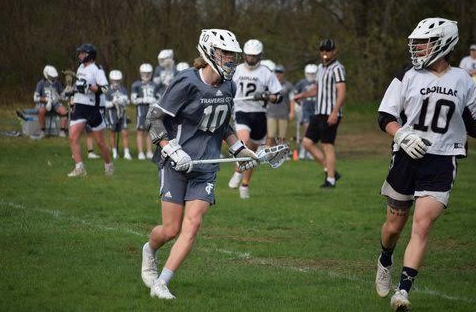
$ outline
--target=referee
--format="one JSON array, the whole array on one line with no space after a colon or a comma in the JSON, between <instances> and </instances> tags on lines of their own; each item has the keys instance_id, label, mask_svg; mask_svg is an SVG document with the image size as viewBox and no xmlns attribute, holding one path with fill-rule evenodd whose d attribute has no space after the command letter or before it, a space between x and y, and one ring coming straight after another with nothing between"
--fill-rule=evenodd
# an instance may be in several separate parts
<instances>
[{"instance_id":1,"label":"referee","mask_svg":"<svg viewBox=\"0 0 476 312\"><path fill-rule=\"evenodd\" d=\"M318 66L318 70L316 76L316 86L305 92L295 95L294 100L297 101L304 98L316 96L316 107L315 114L311 120L302 143L306 150L312 154L315 160L323 166L326 178L320 188L334 188L340 175L335 169L336 157L334 147L335 140L338 126L342 117L342 105L343 107L346 92L345 77L345 71L343 66L336 58L337 53L335 43L332 39L326 39L321 42L319 47L322 63ZM322 151L315 145L320 141L322 144Z\"/></svg>"}]
</instances>

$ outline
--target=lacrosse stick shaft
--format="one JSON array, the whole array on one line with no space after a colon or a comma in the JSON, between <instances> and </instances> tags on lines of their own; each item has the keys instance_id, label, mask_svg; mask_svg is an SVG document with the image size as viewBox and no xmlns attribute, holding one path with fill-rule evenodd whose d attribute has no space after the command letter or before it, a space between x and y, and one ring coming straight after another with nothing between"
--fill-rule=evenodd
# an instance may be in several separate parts
<instances>
[{"instance_id":1,"label":"lacrosse stick shaft","mask_svg":"<svg viewBox=\"0 0 476 312\"><path fill-rule=\"evenodd\" d=\"M254 96L249 96L245 97L240 97L242 98L238 97L233 99L235 101L240 101L253 100L254 98Z\"/></svg>"},{"instance_id":2,"label":"lacrosse stick shaft","mask_svg":"<svg viewBox=\"0 0 476 312\"><path fill-rule=\"evenodd\" d=\"M194 165L205 164L209 164L228 163L239 162L246 161L250 161L253 159L250 157L241 157L239 158L223 158L215 159L197 160L193 160L192 163Z\"/></svg>"}]
</instances>

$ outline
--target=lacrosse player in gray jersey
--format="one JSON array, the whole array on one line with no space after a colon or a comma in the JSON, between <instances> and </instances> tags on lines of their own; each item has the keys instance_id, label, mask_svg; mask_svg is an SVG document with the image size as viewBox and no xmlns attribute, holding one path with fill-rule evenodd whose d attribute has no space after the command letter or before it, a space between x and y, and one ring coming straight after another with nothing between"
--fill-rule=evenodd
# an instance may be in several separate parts
<instances>
[{"instance_id":1,"label":"lacrosse player in gray jersey","mask_svg":"<svg viewBox=\"0 0 476 312\"><path fill-rule=\"evenodd\" d=\"M158 85L151 81L153 68L151 64L145 63L140 66L140 79L132 84L131 99L132 103L137 106L137 138L138 160L151 159L153 155L152 150L152 143L146 132L146 116L150 105L156 103L160 98L160 91ZM146 140L146 156L143 151L143 141Z\"/></svg>"},{"instance_id":2,"label":"lacrosse player in gray jersey","mask_svg":"<svg viewBox=\"0 0 476 312\"><path fill-rule=\"evenodd\" d=\"M192 166L192 160L219 158L223 139L230 147L229 151L235 157L251 157L251 160L241 162L240 166L244 169L253 168L257 163L257 155L236 138L233 128L229 125L236 88L235 84L231 81L241 49L233 33L227 30L209 29L202 31L197 48L201 57L196 60L193 68L187 69L179 73L172 82L159 103L152 106L147 116L149 134L154 144L160 146L153 159L160 159L159 163L161 179L162 225L157 226L152 230L149 240L143 247L142 271L141 275L144 282L151 290L151 295L163 299L174 299L168 288L168 283L191 249L204 216L215 201L214 194L218 164L209 164L198 166ZM159 276L156 252L161 246L177 237L165 264Z\"/></svg>"},{"instance_id":3,"label":"lacrosse player in gray jersey","mask_svg":"<svg viewBox=\"0 0 476 312\"><path fill-rule=\"evenodd\" d=\"M110 89L108 91L106 95L106 100L105 104L106 108L106 116L107 124L110 130L110 144L112 148L113 158L118 159L118 150L117 143L119 139L116 137L121 133L124 150L124 158L128 160L132 160L130 153L128 143L126 107L129 103L128 93L125 87L121 85L122 81L122 72L118 70L112 70L109 74Z\"/></svg>"},{"instance_id":4,"label":"lacrosse player in gray jersey","mask_svg":"<svg viewBox=\"0 0 476 312\"><path fill-rule=\"evenodd\" d=\"M34 94L34 101L38 110L40 127L41 131L39 137L42 138L45 136L45 126L46 114L52 110L61 116L61 129L59 134L62 138L66 136L67 119L66 118L67 112L64 106L59 102L64 99L63 88L60 82L57 81L58 75L56 68L50 65L45 65L43 72L44 78L37 83Z\"/></svg>"},{"instance_id":5,"label":"lacrosse player in gray jersey","mask_svg":"<svg viewBox=\"0 0 476 312\"><path fill-rule=\"evenodd\" d=\"M155 69L153 77L153 81L158 87L159 85L160 94L163 94L168 86L176 75L177 75L178 71L177 67L175 65L173 50L171 49L164 49L159 52L158 57L158 65Z\"/></svg>"}]
</instances>

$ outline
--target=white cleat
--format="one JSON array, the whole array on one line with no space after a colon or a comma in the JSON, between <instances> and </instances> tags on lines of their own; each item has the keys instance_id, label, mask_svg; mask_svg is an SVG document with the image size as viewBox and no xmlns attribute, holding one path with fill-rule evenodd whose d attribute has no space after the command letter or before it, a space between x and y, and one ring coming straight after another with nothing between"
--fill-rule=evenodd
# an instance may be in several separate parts
<instances>
[{"instance_id":1,"label":"white cleat","mask_svg":"<svg viewBox=\"0 0 476 312\"><path fill-rule=\"evenodd\" d=\"M132 160L132 158L129 152L124 152L124 159L128 160Z\"/></svg>"},{"instance_id":2,"label":"white cleat","mask_svg":"<svg viewBox=\"0 0 476 312\"><path fill-rule=\"evenodd\" d=\"M113 159L117 159L118 158L118 154L117 149L113 149L112 151L112 155Z\"/></svg>"},{"instance_id":3,"label":"white cleat","mask_svg":"<svg viewBox=\"0 0 476 312\"><path fill-rule=\"evenodd\" d=\"M142 152L141 151L138 155L138 159L141 160L145 160L146 158L144 153Z\"/></svg>"},{"instance_id":4,"label":"white cleat","mask_svg":"<svg viewBox=\"0 0 476 312\"><path fill-rule=\"evenodd\" d=\"M378 263L377 272L375 281L376 289L377 292L380 297L386 297L390 291L391 289L391 270L392 266L385 267L381 264L379 256Z\"/></svg>"},{"instance_id":5,"label":"white cleat","mask_svg":"<svg viewBox=\"0 0 476 312\"><path fill-rule=\"evenodd\" d=\"M239 172L235 171L228 184L229 188L235 189L239 187L242 179L243 174Z\"/></svg>"},{"instance_id":6,"label":"white cleat","mask_svg":"<svg viewBox=\"0 0 476 312\"><path fill-rule=\"evenodd\" d=\"M86 176L87 174L86 170L82 167L78 168L76 168L67 175L69 177L79 177Z\"/></svg>"},{"instance_id":7,"label":"white cleat","mask_svg":"<svg viewBox=\"0 0 476 312\"><path fill-rule=\"evenodd\" d=\"M152 159L153 157L153 153L151 152L147 152L146 155L147 160L148 159Z\"/></svg>"},{"instance_id":8,"label":"white cleat","mask_svg":"<svg viewBox=\"0 0 476 312\"><path fill-rule=\"evenodd\" d=\"M156 297L160 299L168 299L168 300L177 298L172 294L171 294L164 280L156 280L151 289L150 293L151 297Z\"/></svg>"},{"instance_id":9,"label":"white cleat","mask_svg":"<svg viewBox=\"0 0 476 312\"><path fill-rule=\"evenodd\" d=\"M59 137L66 137L66 132L64 130L60 130L59 133Z\"/></svg>"},{"instance_id":10,"label":"white cleat","mask_svg":"<svg viewBox=\"0 0 476 312\"><path fill-rule=\"evenodd\" d=\"M248 199L250 198L249 191L249 187L247 186L240 186L239 188L240 198L243 199Z\"/></svg>"},{"instance_id":11,"label":"white cleat","mask_svg":"<svg viewBox=\"0 0 476 312\"><path fill-rule=\"evenodd\" d=\"M114 173L114 166L112 162L108 164L105 164L105 175L108 176L112 176Z\"/></svg>"},{"instance_id":12,"label":"white cleat","mask_svg":"<svg viewBox=\"0 0 476 312\"><path fill-rule=\"evenodd\" d=\"M141 276L144 283L147 287L152 288L155 282L158 278L158 261L156 257L150 250L148 243L145 243L142 249L142 261Z\"/></svg>"},{"instance_id":13,"label":"white cleat","mask_svg":"<svg viewBox=\"0 0 476 312\"><path fill-rule=\"evenodd\" d=\"M411 308L411 304L408 298L408 294L406 290L397 290L391 299L391 308L395 311L409 311Z\"/></svg>"},{"instance_id":14,"label":"white cleat","mask_svg":"<svg viewBox=\"0 0 476 312\"><path fill-rule=\"evenodd\" d=\"M89 152L88 154L88 158L91 159L99 159L100 157L100 156L93 152Z\"/></svg>"}]
</instances>

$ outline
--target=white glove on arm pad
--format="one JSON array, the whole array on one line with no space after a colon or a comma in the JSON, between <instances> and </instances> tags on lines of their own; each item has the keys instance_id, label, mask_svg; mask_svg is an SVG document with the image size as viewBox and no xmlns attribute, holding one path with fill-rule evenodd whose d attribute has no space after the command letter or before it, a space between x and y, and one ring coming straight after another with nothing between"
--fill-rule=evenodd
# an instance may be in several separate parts
<instances>
[{"instance_id":1,"label":"white glove on arm pad","mask_svg":"<svg viewBox=\"0 0 476 312\"><path fill-rule=\"evenodd\" d=\"M249 161L239 162L239 170L244 171L244 170L248 170L258 165L258 160L257 162L258 157L253 151L247 148L241 140L237 140L229 149L229 152L232 156L236 158L245 157L250 157L253 159Z\"/></svg>"},{"instance_id":2,"label":"white glove on arm pad","mask_svg":"<svg viewBox=\"0 0 476 312\"><path fill-rule=\"evenodd\" d=\"M394 142L405 151L408 155L414 159L421 159L426 153L426 152L431 145L431 142L426 139L420 137L409 127L404 126L398 130L395 134L394 138Z\"/></svg>"},{"instance_id":3,"label":"white glove on arm pad","mask_svg":"<svg viewBox=\"0 0 476 312\"><path fill-rule=\"evenodd\" d=\"M163 147L161 153L164 158L170 157L170 158L174 164L173 166L176 171L183 171L190 172L193 166L192 165L190 156L182 150L182 147L178 143L176 139L174 139L169 141L169 143Z\"/></svg>"},{"instance_id":4,"label":"white glove on arm pad","mask_svg":"<svg viewBox=\"0 0 476 312\"><path fill-rule=\"evenodd\" d=\"M45 104L46 111L49 111L47 112L51 111L52 107L52 100L49 98L46 105Z\"/></svg>"}]
</instances>

